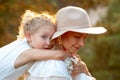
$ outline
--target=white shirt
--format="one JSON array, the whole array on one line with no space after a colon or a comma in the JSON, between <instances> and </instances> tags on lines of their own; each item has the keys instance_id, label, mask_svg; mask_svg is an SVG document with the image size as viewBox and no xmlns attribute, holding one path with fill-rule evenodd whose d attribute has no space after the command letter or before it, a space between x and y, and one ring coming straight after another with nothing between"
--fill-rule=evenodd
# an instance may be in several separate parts
<instances>
[{"instance_id":1,"label":"white shirt","mask_svg":"<svg viewBox=\"0 0 120 80\"><path fill-rule=\"evenodd\" d=\"M49 60L45 61L36 61L28 71L29 73L28 78L27 76L26 80L94 80L96 79L91 76L89 76L84 73L82 73L78 75L73 78L68 71L66 67L66 65L64 61L58 60Z\"/></svg>"},{"instance_id":2,"label":"white shirt","mask_svg":"<svg viewBox=\"0 0 120 80\"><path fill-rule=\"evenodd\" d=\"M27 64L19 68L15 69L14 64L17 57L24 51L31 48L29 46L26 39L21 39L23 40L18 40L14 41L11 43L7 45L0 48L0 80L15 80L21 76L26 70L29 65L30 64Z\"/></svg>"},{"instance_id":3,"label":"white shirt","mask_svg":"<svg viewBox=\"0 0 120 80\"><path fill-rule=\"evenodd\" d=\"M59 77L66 78L66 80L71 80L72 79L70 74L67 69L66 66L65 62L60 60L49 60L45 61L36 61L28 71L30 74L31 75L29 75L27 80L35 80L30 78L34 77L38 77L41 78L39 77L43 78L42 77L46 78L51 77L57 77L55 76Z\"/></svg>"}]
</instances>

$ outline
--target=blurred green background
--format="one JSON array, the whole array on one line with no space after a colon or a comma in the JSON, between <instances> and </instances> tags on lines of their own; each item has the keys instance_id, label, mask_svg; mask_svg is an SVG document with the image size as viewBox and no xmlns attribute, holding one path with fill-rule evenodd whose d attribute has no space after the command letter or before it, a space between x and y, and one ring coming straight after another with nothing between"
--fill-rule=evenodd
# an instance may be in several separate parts
<instances>
[{"instance_id":1,"label":"blurred green background","mask_svg":"<svg viewBox=\"0 0 120 80\"><path fill-rule=\"evenodd\" d=\"M79 50L78 55L79 53L82 59L87 65L92 75L98 80L120 80L120 56L120 0L77 0L0 0L0 47L1 47L11 42L16 39L16 37L18 34L18 27L20 24L21 19L20 17L25 11L27 9L33 10L37 12L45 11L49 11L50 14L54 14L61 8L69 5L78 6L84 8L90 15L92 12L91 20L95 20L97 21L92 25L97 26L103 26L108 29L107 33L99 35L90 35L86 40L86 45L82 48ZM106 16L102 17L101 16L102 14L106 14ZM97 16L98 17L100 17L100 20L96 20ZM104 11L104 8L106 8L108 9ZM98 13L93 11L97 11L98 9ZM22 76L21 78L18 80L22 80ZM91 13L89 12L92 10L93 10Z\"/></svg>"}]
</instances>

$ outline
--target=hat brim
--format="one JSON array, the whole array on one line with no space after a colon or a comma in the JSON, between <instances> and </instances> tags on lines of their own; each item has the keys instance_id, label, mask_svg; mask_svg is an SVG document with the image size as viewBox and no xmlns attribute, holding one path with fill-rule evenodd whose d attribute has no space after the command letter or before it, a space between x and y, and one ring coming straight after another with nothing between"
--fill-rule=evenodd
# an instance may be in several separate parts
<instances>
[{"instance_id":1,"label":"hat brim","mask_svg":"<svg viewBox=\"0 0 120 80\"><path fill-rule=\"evenodd\" d=\"M69 29L62 31L56 31L53 35L51 39L54 39L60 36L69 31L80 33L93 34L101 34L107 31L104 27L93 27L91 28L76 29Z\"/></svg>"}]
</instances>

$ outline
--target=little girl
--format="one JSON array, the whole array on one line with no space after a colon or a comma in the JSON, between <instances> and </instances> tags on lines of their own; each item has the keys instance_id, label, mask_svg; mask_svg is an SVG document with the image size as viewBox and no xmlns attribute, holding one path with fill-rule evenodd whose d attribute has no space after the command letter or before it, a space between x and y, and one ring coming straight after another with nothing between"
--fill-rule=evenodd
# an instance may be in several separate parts
<instances>
[{"instance_id":1,"label":"little girl","mask_svg":"<svg viewBox=\"0 0 120 80\"><path fill-rule=\"evenodd\" d=\"M50 48L50 39L53 34L54 33L56 28L53 22L53 19L51 15L47 14L40 14L33 12L29 10L26 10L25 14L23 15L22 20L20 26L18 39L7 45L0 48L0 80L17 80L21 75L25 73L30 66L30 62L32 62L38 60L58 59L62 60L66 58L66 57L70 55L66 55L64 51L56 50L46 50Z\"/></svg>"}]
</instances>

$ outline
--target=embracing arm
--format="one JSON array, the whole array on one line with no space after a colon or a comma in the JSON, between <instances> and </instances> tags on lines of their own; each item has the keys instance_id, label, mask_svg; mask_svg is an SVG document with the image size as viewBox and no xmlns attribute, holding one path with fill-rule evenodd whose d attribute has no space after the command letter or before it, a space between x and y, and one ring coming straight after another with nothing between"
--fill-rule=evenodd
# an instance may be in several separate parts
<instances>
[{"instance_id":1,"label":"embracing arm","mask_svg":"<svg viewBox=\"0 0 120 80\"><path fill-rule=\"evenodd\" d=\"M67 57L71 55L65 53L64 51L58 50L52 50L38 49L30 49L28 50L27 50L23 52L21 52L23 53L16 58L18 59L16 59L14 64L15 68L17 68L26 64L33 61L42 60L48 60L52 59L57 60L63 60Z\"/></svg>"}]
</instances>

